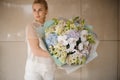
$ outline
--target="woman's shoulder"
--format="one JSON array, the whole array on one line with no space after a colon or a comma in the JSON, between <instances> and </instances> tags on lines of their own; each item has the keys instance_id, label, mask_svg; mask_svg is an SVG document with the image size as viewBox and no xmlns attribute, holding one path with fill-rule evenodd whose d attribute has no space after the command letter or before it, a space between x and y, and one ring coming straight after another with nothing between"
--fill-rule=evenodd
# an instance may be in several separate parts
<instances>
[{"instance_id":1,"label":"woman's shoulder","mask_svg":"<svg viewBox=\"0 0 120 80\"><path fill-rule=\"evenodd\" d=\"M33 22L30 22L32 23L28 23L26 26L26 30L28 31L30 31L34 30L35 27Z\"/></svg>"},{"instance_id":2,"label":"woman's shoulder","mask_svg":"<svg viewBox=\"0 0 120 80\"><path fill-rule=\"evenodd\" d=\"M32 22L27 24L26 28L36 28L38 26L34 21Z\"/></svg>"}]
</instances>

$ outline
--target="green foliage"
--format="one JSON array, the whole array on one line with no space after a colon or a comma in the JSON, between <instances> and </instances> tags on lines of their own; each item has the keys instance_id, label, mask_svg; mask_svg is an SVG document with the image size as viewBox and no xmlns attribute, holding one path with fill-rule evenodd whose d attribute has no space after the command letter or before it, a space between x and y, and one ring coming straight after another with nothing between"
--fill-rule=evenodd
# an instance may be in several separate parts
<instances>
[{"instance_id":1,"label":"green foliage","mask_svg":"<svg viewBox=\"0 0 120 80\"><path fill-rule=\"evenodd\" d=\"M59 22L60 21L56 18L51 19L54 20L54 24L57 25Z\"/></svg>"}]
</instances>

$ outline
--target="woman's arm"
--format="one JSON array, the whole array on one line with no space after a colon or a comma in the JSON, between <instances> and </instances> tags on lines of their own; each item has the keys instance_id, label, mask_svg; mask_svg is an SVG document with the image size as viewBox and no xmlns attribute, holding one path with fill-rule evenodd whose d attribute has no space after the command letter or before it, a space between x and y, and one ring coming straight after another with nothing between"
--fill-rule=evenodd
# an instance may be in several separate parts
<instances>
[{"instance_id":1,"label":"woman's arm","mask_svg":"<svg viewBox=\"0 0 120 80\"><path fill-rule=\"evenodd\" d=\"M26 38L27 42L29 45L33 54L33 55L41 57L41 56L46 57L50 57L49 53L41 48L39 45L40 44L39 41L39 37L38 37L36 32L34 28L32 27L35 25L31 24L27 26L26 29Z\"/></svg>"},{"instance_id":2,"label":"woman's arm","mask_svg":"<svg viewBox=\"0 0 120 80\"><path fill-rule=\"evenodd\" d=\"M35 56L37 56L42 57L40 56L45 57L50 57L49 53L46 51L40 48L39 45L40 44L38 39L28 39L28 42L32 51Z\"/></svg>"}]
</instances>

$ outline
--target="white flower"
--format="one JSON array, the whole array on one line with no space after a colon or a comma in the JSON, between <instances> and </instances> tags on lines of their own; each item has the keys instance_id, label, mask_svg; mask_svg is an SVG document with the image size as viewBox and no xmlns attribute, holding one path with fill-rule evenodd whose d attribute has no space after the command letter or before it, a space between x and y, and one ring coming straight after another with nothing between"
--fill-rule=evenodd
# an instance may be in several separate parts
<instances>
[{"instance_id":1,"label":"white flower","mask_svg":"<svg viewBox=\"0 0 120 80\"><path fill-rule=\"evenodd\" d=\"M78 48L80 51L83 50L83 43L80 43L78 46Z\"/></svg>"},{"instance_id":2,"label":"white flower","mask_svg":"<svg viewBox=\"0 0 120 80\"><path fill-rule=\"evenodd\" d=\"M60 20L59 23L60 26L65 26L66 24L64 20Z\"/></svg>"},{"instance_id":3,"label":"white flower","mask_svg":"<svg viewBox=\"0 0 120 80\"><path fill-rule=\"evenodd\" d=\"M84 45L88 47L89 43L87 40L85 43L84 41Z\"/></svg>"},{"instance_id":4,"label":"white flower","mask_svg":"<svg viewBox=\"0 0 120 80\"><path fill-rule=\"evenodd\" d=\"M73 50L76 44L71 44L73 43L69 44L71 46L65 51L69 52L73 52Z\"/></svg>"},{"instance_id":5,"label":"white flower","mask_svg":"<svg viewBox=\"0 0 120 80\"><path fill-rule=\"evenodd\" d=\"M73 44L76 45L76 41L79 39L74 38L70 38L67 40L69 44Z\"/></svg>"},{"instance_id":6,"label":"white flower","mask_svg":"<svg viewBox=\"0 0 120 80\"><path fill-rule=\"evenodd\" d=\"M65 35L61 36L58 36L58 42L64 45L67 45L68 43L66 39L67 39L67 36Z\"/></svg>"},{"instance_id":7,"label":"white flower","mask_svg":"<svg viewBox=\"0 0 120 80\"><path fill-rule=\"evenodd\" d=\"M86 49L82 51L82 54L86 56L89 54L89 51Z\"/></svg>"},{"instance_id":8,"label":"white flower","mask_svg":"<svg viewBox=\"0 0 120 80\"><path fill-rule=\"evenodd\" d=\"M60 26L58 25L56 25L55 30L56 33L58 33L60 28Z\"/></svg>"},{"instance_id":9,"label":"white flower","mask_svg":"<svg viewBox=\"0 0 120 80\"><path fill-rule=\"evenodd\" d=\"M75 49L73 49L74 54L79 54L79 51Z\"/></svg>"},{"instance_id":10,"label":"white flower","mask_svg":"<svg viewBox=\"0 0 120 80\"><path fill-rule=\"evenodd\" d=\"M81 41L84 42L87 40L88 31L86 30L82 30L81 33Z\"/></svg>"},{"instance_id":11,"label":"white flower","mask_svg":"<svg viewBox=\"0 0 120 80\"><path fill-rule=\"evenodd\" d=\"M76 41L79 39L73 38L69 38L67 41L70 47L67 49L67 52L71 52L72 50L72 53L74 48L76 45Z\"/></svg>"}]
</instances>

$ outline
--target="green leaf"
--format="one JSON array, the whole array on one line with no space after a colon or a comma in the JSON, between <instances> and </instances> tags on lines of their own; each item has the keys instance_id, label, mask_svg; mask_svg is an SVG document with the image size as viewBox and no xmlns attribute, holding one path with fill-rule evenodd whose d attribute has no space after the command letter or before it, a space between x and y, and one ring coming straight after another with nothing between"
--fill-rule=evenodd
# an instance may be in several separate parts
<instances>
[{"instance_id":1,"label":"green leaf","mask_svg":"<svg viewBox=\"0 0 120 80\"><path fill-rule=\"evenodd\" d=\"M73 22L77 21L78 19L79 21L79 16L76 16L78 17L73 18Z\"/></svg>"},{"instance_id":2,"label":"green leaf","mask_svg":"<svg viewBox=\"0 0 120 80\"><path fill-rule=\"evenodd\" d=\"M60 21L56 18L51 19L54 20L56 26L59 22Z\"/></svg>"}]
</instances>

